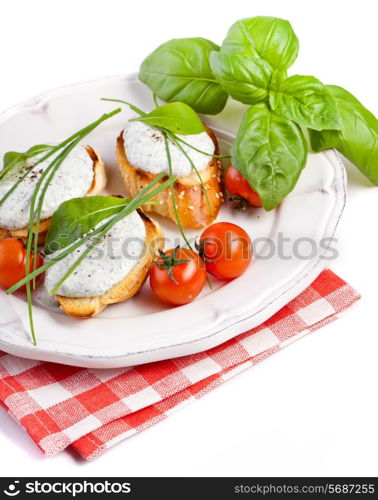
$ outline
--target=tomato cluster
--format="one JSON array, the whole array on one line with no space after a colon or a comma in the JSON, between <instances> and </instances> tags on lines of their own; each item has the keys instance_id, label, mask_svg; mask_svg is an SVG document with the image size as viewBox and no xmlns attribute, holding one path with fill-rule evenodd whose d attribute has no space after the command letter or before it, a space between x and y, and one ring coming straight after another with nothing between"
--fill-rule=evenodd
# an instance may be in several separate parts
<instances>
[{"instance_id":1,"label":"tomato cluster","mask_svg":"<svg viewBox=\"0 0 378 500\"><path fill-rule=\"evenodd\" d=\"M208 227L200 236L197 253L192 250L181 248L171 249L166 252L160 252L160 256L153 265L150 274L150 284L155 295L164 302L170 305L182 305L193 301L201 292L206 282L207 272L222 280L230 280L236 278L245 272L252 259L252 242L247 233L237 225L226 222L219 222Z\"/></svg>"}]
</instances>

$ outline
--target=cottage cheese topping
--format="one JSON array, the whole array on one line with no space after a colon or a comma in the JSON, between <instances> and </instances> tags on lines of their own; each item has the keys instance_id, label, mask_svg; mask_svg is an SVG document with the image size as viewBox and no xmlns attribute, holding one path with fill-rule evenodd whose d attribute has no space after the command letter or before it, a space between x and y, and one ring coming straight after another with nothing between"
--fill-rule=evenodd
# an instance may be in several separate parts
<instances>
[{"instance_id":1,"label":"cottage cheese topping","mask_svg":"<svg viewBox=\"0 0 378 500\"><path fill-rule=\"evenodd\" d=\"M41 219L45 219L51 217L61 203L75 197L85 196L90 189L93 179L93 161L83 146L77 146L67 157L59 168L47 190L44 200ZM53 157L35 166L23 182L20 183L17 188L4 202L0 207L0 227L9 230L20 229L28 226L30 205L31 199L36 185L42 174L50 164ZM0 184L0 199L5 195L25 172L25 169L15 177ZM33 158L28 160L27 166L30 166L37 161Z\"/></svg>"},{"instance_id":2,"label":"cottage cheese topping","mask_svg":"<svg viewBox=\"0 0 378 500\"><path fill-rule=\"evenodd\" d=\"M103 241L96 245L59 289L57 294L69 297L88 297L102 295L126 277L138 262L143 255L146 236L145 224L137 212L133 213L118 222L107 234ZM45 280L46 289L50 292L92 241L88 241L74 252L47 270ZM111 219L106 219L100 223L98 227ZM54 252L49 258L56 256L60 252Z\"/></svg>"},{"instance_id":3,"label":"cottage cheese topping","mask_svg":"<svg viewBox=\"0 0 378 500\"><path fill-rule=\"evenodd\" d=\"M163 135L158 129L149 126L141 122L129 122L124 132L125 147L128 160L134 167L156 174L163 172L169 173L169 168ZM173 171L173 175L177 177L184 177L192 174L193 170L189 161L184 154L176 145L170 142L170 149ZM215 149L213 141L206 132L194 135L178 135L178 137L200 150L210 154L214 154ZM181 145L193 162L196 168L200 171L205 169L210 161L210 157L196 151L182 143Z\"/></svg>"}]
</instances>

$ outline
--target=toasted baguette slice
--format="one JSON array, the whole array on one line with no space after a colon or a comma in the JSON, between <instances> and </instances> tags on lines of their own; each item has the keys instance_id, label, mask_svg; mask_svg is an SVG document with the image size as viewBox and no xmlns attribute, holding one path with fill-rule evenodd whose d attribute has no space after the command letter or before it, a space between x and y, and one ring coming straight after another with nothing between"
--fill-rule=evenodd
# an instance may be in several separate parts
<instances>
[{"instance_id":1,"label":"toasted baguette slice","mask_svg":"<svg viewBox=\"0 0 378 500\"><path fill-rule=\"evenodd\" d=\"M198 228L208 225L216 219L222 203L223 195L220 180L220 160L216 158L209 158L210 160L206 169L202 170L200 174L207 193L208 202L196 173L178 179L173 186L178 214L182 225L189 228ZM133 166L128 160L122 132L118 138L116 152L127 195L133 198L156 177L156 175ZM171 192L169 187L150 200L157 203L147 203L142 207L145 212L154 212L162 216L167 217L176 222ZM218 142L214 134L210 129L205 129L215 144L215 154L219 154ZM160 183L164 182L168 178L163 178Z\"/></svg>"},{"instance_id":2,"label":"toasted baguette slice","mask_svg":"<svg viewBox=\"0 0 378 500\"><path fill-rule=\"evenodd\" d=\"M105 187L107 183L106 170L104 163L98 152L89 146L85 147L93 162L93 172L94 172L92 184L87 194L88 196L99 194ZM28 228L19 228L21 229L9 230L0 227L0 240L9 237L20 239L26 242L28 235ZM38 240L40 244L44 243L46 235L50 225L51 217L40 221ZM35 230L34 225L32 230Z\"/></svg>"},{"instance_id":3,"label":"toasted baguette slice","mask_svg":"<svg viewBox=\"0 0 378 500\"><path fill-rule=\"evenodd\" d=\"M154 258L154 254L157 249L164 247L164 242L163 233L159 225L150 219L142 212L138 211L143 220L146 230L146 238L144 251L142 257L127 276L120 282L115 285L104 295L91 297L68 297L57 295L54 297L59 303L62 310L67 314L75 318L84 319L92 317L98 314L110 304L122 302L126 301L135 295L143 285L148 276Z\"/></svg>"}]
</instances>

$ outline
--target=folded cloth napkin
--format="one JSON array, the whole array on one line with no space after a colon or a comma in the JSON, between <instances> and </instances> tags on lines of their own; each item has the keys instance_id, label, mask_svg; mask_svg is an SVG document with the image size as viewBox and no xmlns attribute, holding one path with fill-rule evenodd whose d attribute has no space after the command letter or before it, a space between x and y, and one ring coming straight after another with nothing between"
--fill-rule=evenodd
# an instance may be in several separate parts
<instances>
[{"instance_id":1,"label":"folded cloth napkin","mask_svg":"<svg viewBox=\"0 0 378 500\"><path fill-rule=\"evenodd\" d=\"M359 299L359 294L331 271L326 270L314 281L312 285L262 325L244 333L221 345L202 353L133 367L118 369L85 369L44 362L23 359L0 352L0 404L27 432L46 455L53 455L70 446L75 449L86 459L91 460L115 444L163 419L195 399L200 397L241 371L254 365L295 340L332 321Z\"/></svg>"}]
</instances>

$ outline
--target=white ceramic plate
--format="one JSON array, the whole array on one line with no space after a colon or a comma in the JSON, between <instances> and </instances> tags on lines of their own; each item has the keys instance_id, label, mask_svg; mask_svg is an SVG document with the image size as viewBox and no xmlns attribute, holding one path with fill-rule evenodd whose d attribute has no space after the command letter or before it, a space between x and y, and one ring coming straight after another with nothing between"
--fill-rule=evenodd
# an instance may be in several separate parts
<instances>
[{"instance_id":1,"label":"white ceramic plate","mask_svg":"<svg viewBox=\"0 0 378 500\"><path fill-rule=\"evenodd\" d=\"M308 163L295 189L275 211L267 213L260 208L241 213L224 206L218 220L232 221L242 226L259 245L255 247L258 256L243 276L227 284L215 281L213 290L206 288L200 297L192 303L178 308L167 308L154 298L147 283L138 295L126 303L110 306L96 318L78 321L68 317L58 309L54 302L48 301L42 291L37 295L34 311L38 343L35 348L30 341L26 305L23 295L9 297L0 291L0 350L24 357L86 367L109 368L133 365L195 353L215 346L263 322L308 286L327 265L327 238L332 238L345 203L345 181L344 168L334 151L309 156ZM92 121L104 112L114 109L116 105L100 101L101 96L125 99L146 110L152 107L151 93L134 76L109 78L59 89L48 93L14 107L0 115L0 156L10 150L25 150L32 145L62 138ZM87 142L100 151L110 168L111 180L108 191L113 194L124 194L115 159L115 140L131 113L126 110L104 124L89 137ZM241 106L231 101L220 115L206 120L215 130L225 149L231 143L243 110ZM175 224L161 220L171 247L179 236ZM282 258L276 250L270 258L266 258L282 237L287 238L283 251L292 258ZM297 253L289 250L297 244ZM200 232L188 232L193 236ZM261 238L270 238L265 243Z\"/></svg>"}]
</instances>

